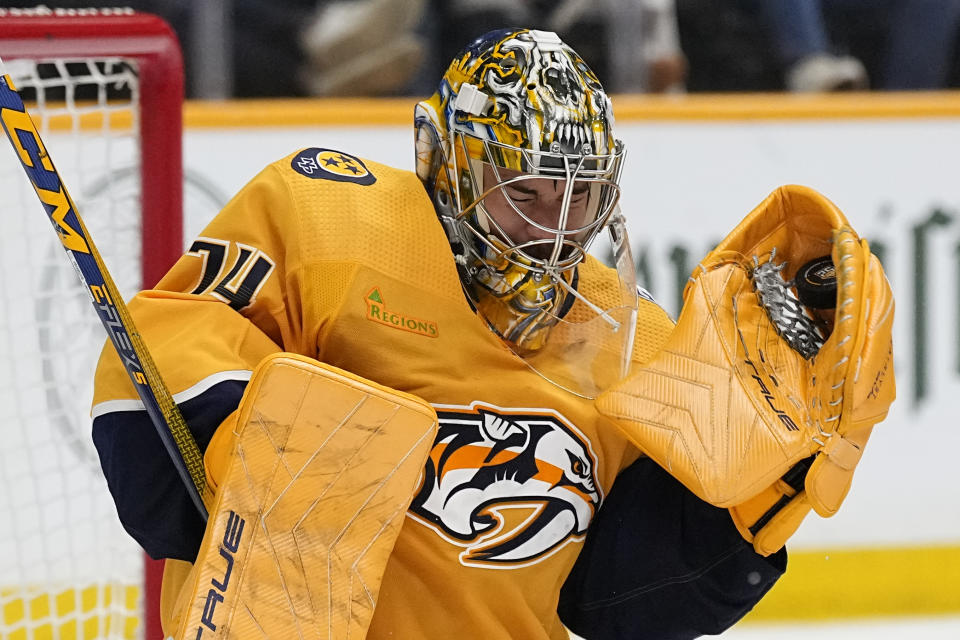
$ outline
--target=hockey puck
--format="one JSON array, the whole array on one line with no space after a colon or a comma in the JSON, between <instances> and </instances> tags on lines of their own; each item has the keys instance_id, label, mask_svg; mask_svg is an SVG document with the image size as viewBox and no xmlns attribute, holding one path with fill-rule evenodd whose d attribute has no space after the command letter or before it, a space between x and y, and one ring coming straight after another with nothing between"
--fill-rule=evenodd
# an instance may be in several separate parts
<instances>
[{"instance_id":1,"label":"hockey puck","mask_svg":"<svg viewBox=\"0 0 960 640\"><path fill-rule=\"evenodd\" d=\"M836 305L836 298L837 284L835 268L830 254L813 259L802 266L798 271L794 279L794 285L797 291L797 296L801 303L812 309L833 309Z\"/></svg>"}]
</instances>

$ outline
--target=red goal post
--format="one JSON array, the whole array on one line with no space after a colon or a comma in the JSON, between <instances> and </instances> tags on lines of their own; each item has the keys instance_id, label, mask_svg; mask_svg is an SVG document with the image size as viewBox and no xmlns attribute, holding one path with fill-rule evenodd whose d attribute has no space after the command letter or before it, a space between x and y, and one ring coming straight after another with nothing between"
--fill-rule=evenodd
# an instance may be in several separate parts
<instances>
[{"instance_id":1,"label":"red goal post","mask_svg":"<svg viewBox=\"0 0 960 640\"><path fill-rule=\"evenodd\" d=\"M0 415L3 457L0 461L0 519L9 521L0 527L0 637L159 638L160 563L144 560L144 567L107 569L106 564L132 552L112 509L89 436L90 383L97 353L105 338L68 263L48 227L34 235L34 225L48 225L21 171L9 172L10 163L0 163L0 202L7 245L0 242L0 383L4 388L0 404L14 408ZM37 9L0 9L0 55L24 97L50 152L124 296L153 285L182 253L182 139L183 65L179 45L170 27L160 18L126 9Z\"/></svg>"}]
</instances>

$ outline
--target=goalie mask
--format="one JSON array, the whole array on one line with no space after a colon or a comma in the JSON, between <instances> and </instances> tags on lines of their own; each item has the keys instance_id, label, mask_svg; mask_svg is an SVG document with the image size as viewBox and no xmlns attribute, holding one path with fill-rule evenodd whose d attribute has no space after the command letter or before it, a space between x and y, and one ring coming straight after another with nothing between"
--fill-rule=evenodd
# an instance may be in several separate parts
<instances>
[{"instance_id":1,"label":"goalie mask","mask_svg":"<svg viewBox=\"0 0 960 640\"><path fill-rule=\"evenodd\" d=\"M551 32L506 29L481 36L452 62L433 97L416 105L417 174L424 183L450 240L466 295L478 313L515 353L547 378L580 395L593 396L600 381L581 379L601 351L618 363L605 365L614 378L624 374L629 363L636 308L636 290L623 221L616 208L620 190L618 183L625 148L614 136L612 106L597 77L576 53ZM587 249L605 226L610 228L621 278L617 294L604 300L590 300L577 289Z\"/></svg>"}]
</instances>

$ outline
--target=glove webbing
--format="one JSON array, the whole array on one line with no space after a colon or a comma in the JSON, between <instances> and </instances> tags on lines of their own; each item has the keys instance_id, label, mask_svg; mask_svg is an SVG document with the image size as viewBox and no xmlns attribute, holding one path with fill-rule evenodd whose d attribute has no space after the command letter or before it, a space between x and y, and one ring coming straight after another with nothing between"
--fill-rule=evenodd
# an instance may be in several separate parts
<instances>
[{"instance_id":1,"label":"glove webbing","mask_svg":"<svg viewBox=\"0 0 960 640\"><path fill-rule=\"evenodd\" d=\"M767 262L760 263L758 257L754 256L754 267L751 273L752 281L760 302L778 333L793 349L806 359L812 359L824 344L826 337L806 310L791 288L792 283L784 280L781 272L787 266L786 261L778 264L774 260L777 249L773 249Z\"/></svg>"}]
</instances>

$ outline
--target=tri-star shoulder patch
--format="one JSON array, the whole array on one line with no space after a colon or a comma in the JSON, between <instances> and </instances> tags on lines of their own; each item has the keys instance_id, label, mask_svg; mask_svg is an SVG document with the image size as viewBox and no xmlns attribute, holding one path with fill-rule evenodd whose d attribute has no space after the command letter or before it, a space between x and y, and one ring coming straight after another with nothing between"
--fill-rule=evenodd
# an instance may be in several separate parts
<instances>
[{"instance_id":1,"label":"tri-star shoulder patch","mask_svg":"<svg viewBox=\"0 0 960 640\"><path fill-rule=\"evenodd\" d=\"M336 150L317 148L308 148L295 155L291 162L292 169L300 174L313 179L323 179L342 182L350 182L366 186L374 183L376 178L359 158Z\"/></svg>"}]
</instances>

